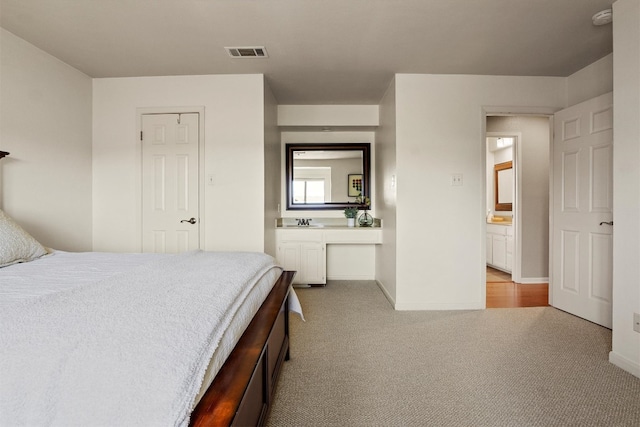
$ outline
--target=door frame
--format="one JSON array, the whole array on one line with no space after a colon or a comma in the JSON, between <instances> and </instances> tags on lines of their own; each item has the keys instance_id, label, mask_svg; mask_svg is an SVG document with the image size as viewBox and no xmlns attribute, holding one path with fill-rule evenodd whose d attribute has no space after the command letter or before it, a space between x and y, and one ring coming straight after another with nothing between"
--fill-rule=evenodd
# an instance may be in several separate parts
<instances>
[{"instance_id":1,"label":"door frame","mask_svg":"<svg viewBox=\"0 0 640 427\"><path fill-rule=\"evenodd\" d=\"M481 258L481 274L480 293L483 306L486 310L486 238L485 240L487 226L486 219L487 208L486 199L486 141L487 135L486 126L487 116L544 116L549 118L549 149L551 150L553 142L553 114L562 108L538 107L487 106L481 107L481 136L480 140L481 148L481 171L483 171L482 188L482 199L480 215L481 221L481 230L482 236L480 248ZM518 242L514 246L514 264L520 263L521 243L521 234L519 230L515 230L514 236ZM552 227L551 217L549 220L549 269L552 269L553 255L551 245L552 237L551 233ZM516 173L516 188L520 187L520 174L517 168ZM549 196L552 197L552 176L550 172ZM517 150L517 154L516 162L521 163L521 150ZM521 221L516 217L516 227L521 227ZM549 304L553 303L549 292ZM519 195L517 200L515 204L520 205ZM518 265L518 270L520 275L520 265ZM515 260L517 252L518 260ZM549 160L551 163L551 153Z\"/></svg>"},{"instance_id":2,"label":"door frame","mask_svg":"<svg viewBox=\"0 0 640 427\"><path fill-rule=\"evenodd\" d=\"M200 250L205 247L205 233L206 221L203 221L205 212L204 207L205 184L204 175L204 149L205 145L204 132L204 120L205 106L196 106L194 107L142 107L136 108L136 125L135 142L138 146L136 152L135 167L137 168L135 176L135 204L138 241L138 250L142 252L142 223L143 219L142 214L142 142L140 137L142 130L142 118L144 115L179 114L191 113L198 114L198 194L199 199L198 204L199 246Z\"/></svg>"}]
</instances>

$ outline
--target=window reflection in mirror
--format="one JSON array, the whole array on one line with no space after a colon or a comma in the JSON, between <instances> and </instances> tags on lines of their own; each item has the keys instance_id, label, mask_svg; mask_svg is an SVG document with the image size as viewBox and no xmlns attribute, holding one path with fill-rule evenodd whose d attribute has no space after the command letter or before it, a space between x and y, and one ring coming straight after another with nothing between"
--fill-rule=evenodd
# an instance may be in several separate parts
<instances>
[{"instance_id":1,"label":"window reflection in mirror","mask_svg":"<svg viewBox=\"0 0 640 427\"><path fill-rule=\"evenodd\" d=\"M331 202L331 168L323 167L294 167L293 194L293 204L320 203Z\"/></svg>"},{"instance_id":2,"label":"window reflection in mirror","mask_svg":"<svg viewBox=\"0 0 640 427\"><path fill-rule=\"evenodd\" d=\"M348 175L363 175L363 194L368 195L369 189L369 143L356 143L354 144L287 144L287 165L286 169L287 201L287 209L342 209L349 203L355 203L355 196L348 196Z\"/></svg>"}]
</instances>

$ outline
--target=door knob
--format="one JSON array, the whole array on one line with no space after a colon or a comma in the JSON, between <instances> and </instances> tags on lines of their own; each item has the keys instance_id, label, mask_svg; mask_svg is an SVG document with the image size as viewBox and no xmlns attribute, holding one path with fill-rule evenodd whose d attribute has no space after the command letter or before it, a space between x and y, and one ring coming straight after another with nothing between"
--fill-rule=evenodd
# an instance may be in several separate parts
<instances>
[{"instance_id":1,"label":"door knob","mask_svg":"<svg viewBox=\"0 0 640 427\"><path fill-rule=\"evenodd\" d=\"M180 223L182 223L186 222L191 224L195 224L196 223L196 219L192 217L188 220L181 220Z\"/></svg>"}]
</instances>

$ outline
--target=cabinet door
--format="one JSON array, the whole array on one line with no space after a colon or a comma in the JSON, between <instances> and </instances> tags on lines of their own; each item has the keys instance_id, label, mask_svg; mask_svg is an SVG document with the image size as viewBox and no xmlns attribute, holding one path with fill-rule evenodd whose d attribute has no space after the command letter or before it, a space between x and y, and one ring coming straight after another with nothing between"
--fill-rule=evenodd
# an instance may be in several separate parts
<instances>
[{"instance_id":1,"label":"cabinet door","mask_svg":"<svg viewBox=\"0 0 640 427\"><path fill-rule=\"evenodd\" d=\"M489 234L486 237L486 263L489 264L493 264L493 235Z\"/></svg>"},{"instance_id":2,"label":"cabinet door","mask_svg":"<svg viewBox=\"0 0 640 427\"><path fill-rule=\"evenodd\" d=\"M506 236L497 235L493 235L493 264L498 267L503 269L506 268Z\"/></svg>"},{"instance_id":3,"label":"cabinet door","mask_svg":"<svg viewBox=\"0 0 640 427\"><path fill-rule=\"evenodd\" d=\"M505 269L510 272L512 271L513 259L513 236L507 235L506 238L506 260Z\"/></svg>"},{"instance_id":4,"label":"cabinet door","mask_svg":"<svg viewBox=\"0 0 640 427\"><path fill-rule=\"evenodd\" d=\"M325 256L324 251L325 245L321 243L303 243L301 246L301 270L303 278L303 282L307 284L326 284L326 275Z\"/></svg>"},{"instance_id":5,"label":"cabinet door","mask_svg":"<svg viewBox=\"0 0 640 427\"><path fill-rule=\"evenodd\" d=\"M303 283L304 278L301 269L301 245L298 243L280 243L278 246L278 261L284 270L297 272L292 283L297 284Z\"/></svg>"}]
</instances>

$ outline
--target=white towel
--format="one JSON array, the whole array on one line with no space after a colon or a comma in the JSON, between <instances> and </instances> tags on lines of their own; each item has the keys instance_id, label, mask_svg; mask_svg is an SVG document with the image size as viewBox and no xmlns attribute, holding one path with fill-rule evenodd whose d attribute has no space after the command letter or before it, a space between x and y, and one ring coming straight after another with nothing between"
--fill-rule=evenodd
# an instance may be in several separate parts
<instances>
[{"instance_id":1,"label":"white towel","mask_svg":"<svg viewBox=\"0 0 640 427\"><path fill-rule=\"evenodd\" d=\"M132 271L92 285L40 297L5 307L0 314L0 425L165 426L188 425L191 406L197 393L210 357L230 319L258 279L270 269L278 268L270 256L257 253L215 253L196 251L139 266Z\"/></svg>"}]
</instances>

